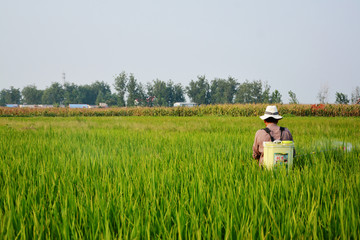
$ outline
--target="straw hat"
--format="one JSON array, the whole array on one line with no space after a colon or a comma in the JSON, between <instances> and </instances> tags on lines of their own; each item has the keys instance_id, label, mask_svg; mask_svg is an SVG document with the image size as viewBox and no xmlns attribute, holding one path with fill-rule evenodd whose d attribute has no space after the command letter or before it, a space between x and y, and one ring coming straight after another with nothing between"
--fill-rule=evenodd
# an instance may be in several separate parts
<instances>
[{"instance_id":1,"label":"straw hat","mask_svg":"<svg viewBox=\"0 0 360 240\"><path fill-rule=\"evenodd\" d=\"M278 120L283 118L283 117L279 115L278 111L276 106L267 106L266 111L265 109L265 114L262 116L259 117L263 120L264 120L271 117Z\"/></svg>"}]
</instances>

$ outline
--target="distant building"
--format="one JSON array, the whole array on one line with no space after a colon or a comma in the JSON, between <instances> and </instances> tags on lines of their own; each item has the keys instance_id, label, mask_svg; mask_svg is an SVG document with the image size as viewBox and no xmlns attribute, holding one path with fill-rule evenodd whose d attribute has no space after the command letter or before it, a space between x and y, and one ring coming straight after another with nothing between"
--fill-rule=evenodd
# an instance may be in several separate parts
<instances>
[{"instance_id":1,"label":"distant building","mask_svg":"<svg viewBox=\"0 0 360 240\"><path fill-rule=\"evenodd\" d=\"M51 108L55 107L52 105L41 104L42 105L37 105L37 107L42 108Z\"/></svg>"},{"instance_id":2,"label":"distant building","mask_svg":"<svg viewBox=\"0 0 360 240\"><path fill-rule=\"evenodd\" d=\"M104 103L99 103L99 107L102 108L108 108L108 104Z\"/></svg>"},{"instance_id":3,"label":"distant building","mask_svg":"<svg viewBox=\"0 0 360 240\"><path fill-rule=\"evenodd\" d=\"M19 106L21 107L19 108L36 108L39 106L37 105L24 104Z\"/></svg>"},{"instance_id":4,"label":"distant building","mask_svg":"<svg viewBox=\"0 0 360 240\"><path fill-rule=\"evenodd\" d=\"M69 108L91 108L90 105L86 104L69 104Z\"/></svg>"},{"instance_id":5,"label":"distant building","mask_svg":"<svg viewBox=\"0 0 360 240\"><path fill-rule=\"evenodd\" d=\"M19 107L19 105L17 104L6 104L6 107L15 108Z\"/></svg>"},{"instance_id":6,"label":"distant building","mask_svg":"<svg viewBox=\"0 0 360 240\"><path fill-rule=\"evenodd\" d=\"M176 102L175 104L174 102L174 107L193 107L199 105L195 103L178 102Z\"/></svg>"}]
</instances>

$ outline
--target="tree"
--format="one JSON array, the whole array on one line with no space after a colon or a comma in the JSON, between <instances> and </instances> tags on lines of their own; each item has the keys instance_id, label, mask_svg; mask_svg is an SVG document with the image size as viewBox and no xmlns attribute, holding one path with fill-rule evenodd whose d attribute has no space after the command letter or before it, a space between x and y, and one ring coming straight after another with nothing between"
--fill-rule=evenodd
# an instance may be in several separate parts
<instances>
[{"instance_id":1,"label":"tree","mask_svg":"<svg viewBox=\"0 0 360 240\"><path fill-rule=\"evenodd\" d=\"M175 101L174 82L173 84L172 80L169 80L166 84L165 95L166 102L165 106L167 106L169 107L174 105Z\"/></svg>"},{"instance_id":2,"label":"tree","mask_svg":"<svg viewBox=\"0 0 360 240\"><path fill-rule=\"evenodd\" d=\"M106 83L103 81L96 81L90 85L92 90L93 95L92 100L90 104L96 104L96 99L97 99L100 92L101 92L101 97L103 101L101 102L105 102L105 97L111 95L111 92L110 85Z\"/></svg>"},{"instance_id":3,"label":"tree","mask_svg":"<svg viewBox=\"0 0 360 240\"><path fill-rule=\"evenodd\" d=\"M262 103L264 99L264 97L268 94L267 92L263 93L261 80L254 81L250 82L247 79L244 83L240 84L237 90L235 98L235 102L238 103ZM266 83L266 87L265 91L269 91L269 87Z\"/></svg>"},{"instance_id":4,"label":"tree","mask_svg":"<svg viewBox=\"0 0 360 240\"><path fill-rule=\"evenodd\" d=\"M358 85L354 90L351 95L351 100L352 104L356 104L360 99L360 88Z\"/></svg>"},{"instance_id":5,"label":"tree","mask_svg":"<svg viewBox=\"0 0 360 240\"><path fill-rule=\"evenodd\" d=\"M281 96L282 98L282 96L278 90L275 90L271 95L271 101L269 102L274 103L282 103Z\"/></svg>"},{"instance_id":6,"label":"tree","mask_svg":"<svg viewBox=\"0 0 360 240\"><path fill-rule=\"evenodd\" d=\"M2 89L0 93L0 106L5 106L6 104L6 99L5 101L6 96L8 93L8 89Z\"/></svg>"},{"instance_id":7,"label":"tree","mask_svg":"<svg viewBox=\"0 0 360 240\"><path fill-rule=\"evenodd\" d=\"M64 90L64 104L66 105L74 103L81 103L79 99L79 87L73 83L71 83L65 82L63 86Z\"/></svg>"},{"instance_id":8,"label":"tree","mask_svg":"<svg viewBox=\"0 0 360 240\"><path fill-rule=\"evenodd\" d=\"M174 102L183 102L185 101L184 90L184 89L180 83L174 85Z\"/></svg>"},{"instance_id":9,"label":"tree","mask_svg":"<svg viewBox=\"0 0 360 240\"><path fill-rule=\"evenodd\" d=\"M106 104L108 104L108 106L113 106L118 105L118 96L114 93L110 94L107 94L105 97L106 100L105 101Z\"/></svg>"},{"instance_id":10,"label":"tree","mask_svg":"<svg viewBox=\"0 0 360 240\"><path fill-rule=\"evenodd\" d=\"M175 84L170 80L166 83L161 80L157 79L152 82L147 83L146 87L147 91L146 105L151 107L152 106L173 106L175 102L180 102L185 101L184 92L183 87L179 84Z\"/></svg>"},{"instance_id":11,"label":"tree","mask_svg":"<svg viewBox=\"0 0 360 240\"><path fill-rule=\"evenodd\" d=\"M236 95L237 88L239 84L236 79L230 76L229 76L226 83L225 94L225 96L227 103L233 103L235 98L235 93Z\"/></svg>"},{"instance_id":12,"label":"tree","mask_svg":"<svg viewBox=\"0 0 360 240\"><path fill-rule=\"evenodd\" d=\"M271 88L269 84L266 82L265 81L263 88L264 89L262 95L262 103L269 103L271 99L270 92L270 88Z\"/></svg>"},{"instance_id":13,"label":"tree","mask_svg":"<svg viewBox=\"0 0 360 240\"><path fill-rule=\"evenodd\" d=\"M198 80L196 81L191 80L190 84L186 88L187 95L188 95L191 100L192 101L198 104L209 104L211 100L210 91L210 87L208 82L205 77L206 76L198 76Z\"/></svg>"},{"instance_id":14,"label":"tree","mask_svg":"<svg viewBox=\"0 0 360 240\"><path fill-rule=\"evenodd\" d=\"M299 102L297 99L296 94L290 90L288 93L290 98L289 103L290 104L298 104Z\"/></svg>"},{"instance_id":15,"label":"tree","mask_svg":"<svg viewBox=\"0 0 360 240\"><path fill-rule=\"evenodd\" d=\"M210 86L211 92L211 103L214 104L218 104L233 103L237 87L239 85L235 78L230 77L227 79L223 79L217 78L211 81L211 88Z\"/></svg>"},{"instance_id":16,"label":"tree","mask_svg":"<svg viewBox=\"0 0 360 240\"><path fill-rule=\"evenodd\" d=\"M36 86L34 85L29 85L25 87L24 87L21 92L23 99L23 103L28 104L41 104L41 100L43 92L42 90L38 90Z\"/></svg>"},{"instance_id":17,"label":"tree","mask_svg":"<svg viewBox=\"0 0 360 240\"><path fill-rule=\"evenodd\" d=\"M342 93L336 92L336 99L335 103L340 104L348 104L349 102L348 96Z\"/></svg>"},{"instance_id":18,"label":"tree","mask_svg":"<svg viewBox=\"0 0 360 240\"><path fill-rule=\"evenodd\" d=\"M237 103L246 104L244 103L249 103L253 102L253 99L251 95L252 95L251 90L251 84L247 79L244 83L240 84L237 90L237 92L235 98L235 102Z\"/></svg>"},{"instance_id":19,"label":"tree","mask_svg":"<svg viewBox=\"0 0 360 240\"><path fill-rule=\"evenodd\" d=\"M262 81L260 80L256 81L253 81L252 88L251 90L253 94L254 103L261 103L263 102L262 85Z\"/></svg>"},{"instance_id":20,"label":"tree","mask_svg":"<svg viewBox=\"0 0 360 240\"><path fill-rule=\"evenodd\" d=\"M94 98L94 93L92 88L90 85L86 84L87 85L82 85L78 86L78 94L76 102L82 104L94 104L96 100L96 96L97 98L96 94ZM94 103L92 103L93 101Z\"/></svg>"},{"instance_id":21,"label":"tree","mask_svg":"<svg viewBox=\"0 0 360 240\"><path fill-rule=\"evenodd\" d=\"M49 88L45 89L43 94L42 97L42 102L45 104L60 104L63 102L64 98L64 90L60 83L54 82Z\"/></svg>"},{"instance_id":22,"label":"tree","mask_svg":"<svg viewBox=\"0 0 360 240\"><path fill-rule=\"evenodd\" d=\"M138 91L137 92L137 96L136 100L137 104L135 105L140 106L146 106L146 101L147 95L146 97L145 89L142 83L140 82L139 82L137 87Z\"/></svg>"},{"instance_id":23,"label":"tree","mask_svg":"<svg viewBox=\"0 0 360 240\"><path fill-rule=\"evenodd\" d=\"M145 95L143 90L143 86L139 84L138 83L133 74L130 74L129 79L127 85L128 94L127 101L127 106L133 106L138 105L138 103L142 100L143 100L141 95Z\"/></svg>"},{"instance_id":24,"label":"tree","mask_svg":"<svg viewBox=\"0 0 360 240\"><path fill-rule=\"evenodd\" d=\"M3 88L0 92L0 106L5 106L6 104L5 98L6 90L4 89Z\"/></svg>"},{"instance_id":25,"label":"tree","mask_svg":"<svg viewBox=\"0 0 360 240\"><path fill-rule=\"evenodd\" d=\"M109 85L103 81L96 81L90 85L80 85L77 90L77 98L76 102L79 103L86 104L95 105L100 92L102 93L100 95L102 99L102 102L106 102L108 100L107 97L111 97L111 94L110 85Z\"/></svg>"},{"instance_id":26,"label":"tree","mask_svg":"<svg viewBox=\"0 0 360 240\"><path fill-rule=\"evenodd\" d=\"M6 104L20 104L21 100L21 94L20 89L15 88L12 86L11 85L10 89L4 89L1 91L0 104L4 106Z\"/></svg>"},{"instance_id":27,"label":"tree","mask_svg":"<svg viewBox=\"0 0 360 240\"><path fill-rule=\"evenodd\" d=\"M221 79L217 78L213 80L212 79L210 87L211 95L211 104L224 103L226 102L224 98L224 93L225 89L224 89L226 84L224 79Z\"/></svg>"},{"instance_id":28,"label":"tree","mask_svg":"<svg viewBox=\"0 0 360 240\"><path fill-rule=\"evenodd\" d=\"M150 82L149 81L146 85L147 96L149 96L146 99L146 106L151 107L155 106L154 105L154 102L155 98L153 84Z\"/></svg>"},{"instance_id":29,"label":"tree","mask_svg":"<svg viewBox=\"0 0 360 240\"><path fill-rule=\"evenodd\" d=\"M318 98L320 103L323 104L327 103L328 101L328 95L329 89L327 85L323 85L323 87L322 85L318 93Z\"/></svg>"},{"instance_id":30,"label":"tree","mask_svg":"<svg viewBox=\"0 0 360 240\"><path fill-rule=\"evenodd\" d=\"M99 105L99 103L104 103L105 101L105 99L102 91L99 91L95 102L96 105Z\"/></svg>"},{"instance_id":31,"label":"tree","mask_svg":"<svg viewBox=\"0 0 360 240\"><path fill-rule=\"evenodd\" d=\"M125 102L125 97L126 89L128 78L125 72L124 71L119 74L119 75L115 77L115 82L114 86L116 91L117 91L118 99L118 106L122 107L126 105Z\"/></svg>"},{"instance_id":32,"label":"tree","mask_svg":"<svg viewBox=\"0 0 360 240\"><path fill-rule=\"evenodd\" d=\"M167 87L165 82L158 79L154 80L153 79L152 91L152 95L156 97L155 98L153 102L154 106L166 106L168 105L167 100L168 102L168 98ZM151 96L150 94L149 96Z\"/></svg>"}]
</instances>

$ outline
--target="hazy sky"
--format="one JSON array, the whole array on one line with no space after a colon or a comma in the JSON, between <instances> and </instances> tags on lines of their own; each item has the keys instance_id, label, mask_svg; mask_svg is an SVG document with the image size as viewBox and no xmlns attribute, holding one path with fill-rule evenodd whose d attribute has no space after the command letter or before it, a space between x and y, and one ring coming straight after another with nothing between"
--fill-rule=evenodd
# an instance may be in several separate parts
<instances>
[{"instance_id":1,"label":"hazy sky","mask_svg":"<svg viewBox=\"0 0 360 240\"><path fill-rule=\"evenodd\" d=\"M170 79L185 86L192 80L196 80L198 75L205 75L208 79L234 77L240 82L247 80L260 80L269 82L272 91L277 89L281 92L283 101L288 103L288 90L294 91L301 103L318 103L317 94L322 86L329 86L329 101L334 103L336 90L350 95L355 86L360 86L360 0L246 0L183 0L179 1L163 0L134 0L130 1L114 0L63 0L59 1L39 0L0 0L0 89L14 87L20 88L33 83L42 90L53 82L62 82L62 73L66 72L66 81L81 84L91 83L97 80L113 84L115 75L123 71L134 74L137 79L144 84L157 78L166 81Z\"/></svg>"}]
</instances>

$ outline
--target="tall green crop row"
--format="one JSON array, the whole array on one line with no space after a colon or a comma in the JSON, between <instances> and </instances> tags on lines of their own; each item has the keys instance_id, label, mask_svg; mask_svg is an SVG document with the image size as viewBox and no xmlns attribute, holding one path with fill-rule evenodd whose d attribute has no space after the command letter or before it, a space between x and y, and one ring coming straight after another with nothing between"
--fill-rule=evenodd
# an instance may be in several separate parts
<instances>
[{"instance_id":1,"label":"tall green crop row","mask_svg":"<svg viewBox=\"0 0 360 240\"><path fill-rule=\"evenodd\" d=\"M82 109L58 108L10 108L0 107L0 117L33 117L37 116L54 117L104 116L188 116L230 116L237 117L244 116L248 117L253 116L258 116L262 115L267 105L265 104L227 104L223 105L210 105L195 107L140 107L104 108ZM308 105L310 104L284 104L277 104L280 113L289 116L315 116L334 117L338 116L345 117L360 117L360 105L320 104Z\"/></svg>"},{"instance_id":2,"label":"tall green crop row","mask_svg":"<svg viewBox=\"0 0 360 240\"><path fill-rule=\"evenodd\" d=\"M0 239L29 238L74 238L89 239L118 238L177 239L199 238L215 239L260 238L359 238L360 234L360 170L358 141L360 124L357 118L290 118L282 120L282 125L290 128L295 138L298 156L295 160L295 167L290 173L261 170L251 158L251 147L255 131L263 126L258 118L199 117L189 118L175 118L171 117L87 118L0 118ZM339 141L351 143L353 147L350 151L344 151L337 145L335 149L331 144Z\"/></svg>"}]
</instances>

